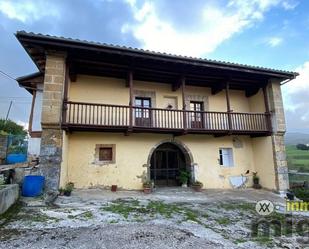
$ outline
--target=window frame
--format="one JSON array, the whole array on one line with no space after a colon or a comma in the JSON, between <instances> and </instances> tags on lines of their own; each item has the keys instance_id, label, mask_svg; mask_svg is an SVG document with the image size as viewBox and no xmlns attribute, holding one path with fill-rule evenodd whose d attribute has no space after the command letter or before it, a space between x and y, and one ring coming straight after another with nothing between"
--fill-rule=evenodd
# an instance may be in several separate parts
<instances>
[{"instance_id":1,"label":"window frame","mask_svg":"<svg viewBox=\"0 0 309 249\"><path fill-rule=\"evenodd\" d=\"M219 165L222 167L226 168L230 168L235 167L234 156L233 148L229 147L221 147L223 148L219 148ZM224 160L224 156L226 156L229 158L225 158ZM228 164L225 164L226 161L228 161ZM228 153L224 153L225 150Z\"/></svg>"},{"instance_id":2,"label":"window frame","mask_svg":"<svg viewBox=\"0 0 309 249\"><path fill-rule=\"evenodd\" d=\"M101 165L108 164L112 164L116 163L116 145L114 144L96 144L95 151L95 163ZM112 151L112 160L100 160L100 150L105 148L113 150Z\"/></svg>"}]
</instances>

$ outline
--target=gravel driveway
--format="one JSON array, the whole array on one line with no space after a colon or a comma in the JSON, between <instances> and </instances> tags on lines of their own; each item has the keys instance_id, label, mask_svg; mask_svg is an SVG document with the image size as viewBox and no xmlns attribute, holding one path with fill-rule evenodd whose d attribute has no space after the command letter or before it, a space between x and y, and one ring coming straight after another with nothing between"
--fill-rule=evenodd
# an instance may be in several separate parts
<instances>
[{"instance_id":1,"label":"gravel driveway","mask_svg":"<svg viewBox=\"0 0 309 249\"><path fill-rule=\"evenodd\" d=\"M252 237L251 229L252 223L262 218L255 212L255 201L262 198L272 200L276 206L283 205L282 199L273 193L262 191L256 192L252 191L230 192L223 191L219 192L194 193L189 191L167 192L159 192L149 195L145 195L138 192L121 192L113 193L109 191L95 190L76 191L72 197L61 197L56 201L57 207L45 207L40 199L29 200L12 208L5 216L0 217L0 248L111 248L248 248L305 248L304 244L299 240L299 236L287 234L275 237ZM285 213L275 212L266 219L284 222L287 217ZM307 219L306 217L298 215L293 217L294 221Z\"/></svg>"}]
</instances>

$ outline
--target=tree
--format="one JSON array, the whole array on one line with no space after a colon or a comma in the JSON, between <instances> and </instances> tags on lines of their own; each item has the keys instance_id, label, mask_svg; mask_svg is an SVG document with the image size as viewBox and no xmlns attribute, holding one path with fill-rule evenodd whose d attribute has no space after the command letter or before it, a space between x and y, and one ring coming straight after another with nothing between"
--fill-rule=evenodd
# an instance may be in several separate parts
<instances>
[{"instance_id":1,"label":"tree","mask_svg":"<svg viewBox=\"0 0 309 249\"><path fill-rule=\"evenodd\" d=\"M24 130L23 126L19 125L13 121L10 120L0 119L0 133L4 134L5 133L15 135L27 136L27 132L28 131Z\"/></svg>"},{"instance_id":2,"label":"tree","mask_svg":"<svg viewBox=\"0 0 309 249\"><path fill-rule=\"evenodd\" d=\"M296 147L298 150L309 150L309 147L307 145L303 144L297 144Z\"/></svg>"}]
</instances>

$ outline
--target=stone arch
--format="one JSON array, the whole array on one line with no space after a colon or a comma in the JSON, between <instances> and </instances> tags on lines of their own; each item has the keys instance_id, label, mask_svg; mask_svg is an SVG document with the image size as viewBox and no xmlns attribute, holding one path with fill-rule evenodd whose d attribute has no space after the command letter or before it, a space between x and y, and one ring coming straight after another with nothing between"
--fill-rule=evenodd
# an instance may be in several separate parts
<instances>
[{"instance_id":1,"label":"stone arch","mask_svg":"<svg viewBox=\"0 0 309 249\"><path fill-rule=\"evenodd\" d=\"M172 139L168 139L162 140L158 143L153 146L150 151L148 156L147 163L147 178L150 179L150 173L151 159L154 152L159 146L166 143L170 143L178 147L184 155L185 157L186 168L187 167L192 171L196 163L195 163L191 152L189 148L182 142L178 140L171 138Z\"/></svg>"}]
</instances>

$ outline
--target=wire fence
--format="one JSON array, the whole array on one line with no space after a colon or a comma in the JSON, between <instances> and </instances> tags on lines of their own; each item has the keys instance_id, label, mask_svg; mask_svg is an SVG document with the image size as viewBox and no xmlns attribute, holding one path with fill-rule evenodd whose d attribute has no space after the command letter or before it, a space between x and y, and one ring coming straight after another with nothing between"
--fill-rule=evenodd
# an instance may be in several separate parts
<instances>
[{"instance_id":1,"label":"wire fence","mask_svg":"<svg viewBox=\"0 0 309 249\"><path fill-rule=\"evenodd\" d=\"M301 185L306 183L304 182L309 182L309 173L301 172L289 172L289 178L290 186Z\"/></svg>"},{"instance_id":2,"label":"wire fence","mask_svg":"<svg viewBox=\"0 0 309 249\"><path fill-rule=\"evenodd\" d=\"M27 161L28 139L26 136L18 135L0 135L0 163L3 164L11 164L23 162Z\"/></svg>"}]
</instances>

